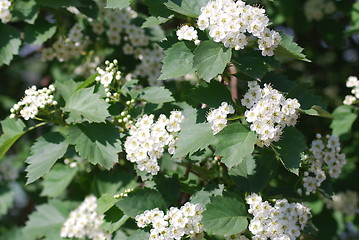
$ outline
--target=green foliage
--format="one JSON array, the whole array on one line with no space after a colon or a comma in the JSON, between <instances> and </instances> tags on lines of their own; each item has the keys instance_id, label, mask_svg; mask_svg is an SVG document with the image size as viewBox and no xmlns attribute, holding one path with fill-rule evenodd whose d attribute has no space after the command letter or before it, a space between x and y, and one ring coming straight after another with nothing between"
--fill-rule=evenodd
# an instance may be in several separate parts
<instances>
[{"instance_id":1,"label":"green foliage","mask_svg":"<svg viewBox=\"0 0 359 240\"><path fill-rule=\"evenodd\" d=\"M104 194L102 194L100 198L97 201L98 206L97 207L97 211L99 214L103 214L106 212L115 205L118 201L119 200L115 198L114 195L106 193Z\"/></svg>"},{"instance_id":2,"label":"green foliage","mask_svg":"<svg viewBox=\"0 0 359 240\"><path fill-rule=\"evenodd\" d=\"M231 49L227 49L221 44L213 42L214 41L202 41L199 46L195 49L194 54L194 63L193 67L195 68L197 73L200 78L202 78L208 82L212 79L219 74L223 73L224 69L231 59L232 53Z\"/></svg>"},{"instance_id":3,"label":"green foliage","mask_svg":"<svg viewBox=\"0 0 359 240\"><path fill-rule=\"evenodd\" d=\"M205 6L209 1L210 0L199 0L195 1L187 0L161 0L164 4L165 6L174 11L183 15L191 17L197 17L200 15L200 11L201 7Z\"/></svg>"},{"instance_id":4,"label":"green foliage","mask_svg":"<svg viewBox=\"0 0 359 240\"><path fill-rule=\"evenodd\" d=\"M24 42L30 44L42 44L54 35L56 31L56 25L54 25L45 20L41 19L38 19L35 23L34 25L27 25L24 30L24 36L25 34Z\"/></svg>"},{"instance_id":5,"label":"green foliage","mask_svg":"<svg viewBox=\"0 0 359 240\"><path fill-rule=\"evenodd\" d=\"M6 214L11 207L13 206L14 198L14 194L12 190L5 186L1 185L0 186L0 217Z\"/></svg>"},{"instance_id":6,"label":"green foliage","mask_svg":"<svg viewBox=\"0 0 359 240\"><path fill-rule=\"evenodd\" d=\"M24 21L30 24L33 24L38 16L39 12L39 8L37 4L36 0L25 0L21 1L14 1L13 10L12 8L13 15L13 19L11 20L18 21Z\"/></svg>"},{"instance_id":7,"label":"green foliage","mask_svg":"<svg viewBox=\"0 0 359 240\"><path fill-rule=\"evenodd\" d=\"M148 239L150 235L147 231L146 233L144 230L137 229L139 230L137 230L126 240L137 240Z\"/></svg>"},{"instance_id":8,"label":"green foliage","mask_svg":"<svg viewBox=\"0 0 359 240\"><path fill-rule=\"evenodd\" d=\"M0 36L1 34L0 43L0 66L5 65L3 64L9 65L12 60L14 56L18 54L21 43L20 37L20 33L17 29L13 27L8 25L0 24Z\"/></svg>"},{"instance_id":9,"label":"green foliage","mask_svg":"<svg viewBox=\"0 0 359 240\"><path fill-rule=\"evenodd\" d=\"M332 133L337 136L341 136L345 134L350 133L353 123L354 123L358 116L358 113L355 107L351 106L343 105L336 108L333 113L333 120L330 126L330 127L333 131Z\"/></svg>"},{"instance_id":10,"label":"green foliage","mask_svg":"<svg viewBox=\"0 0 359 240\"><path fill-rule=\"evenodd\" d=\"M194 123L190 123L190 121L186 120L182 123L183 129L179 134L179 138L176 151L174 157L179 157L184 156L188 154L191 155L197 151L205 148L211 144L215 141L210 124L206 123L202 123L198 124Z\"/></svg>"},{"instance_id":11,"label":"green foliage","mask_svg":"<svg viewBox=\"0 0 359 240\"><path fill-rule=\"evenodd\" d=\"M6 153L15 142L25 133L25 129L26 127L23 121L19 119L14 119L6 118L5 120L1 121L1 124L3 133L0 137L0 161Z\"/></svg>"},{"instance_id":12,"label":"green foliage","mask_svg":"<svg viewBox=\"0 0 359 240\"><path fill-rule=\"evenodd\" d=\"M31 148L31 155L26 159L26 163L30 164L26 167L27 176L26 174L27 180L27 185L35 181L46 174L50 170L57 160L63 157L68 147L68 143L65 138L61 133L57 132L52 132L46 134L38 139Z\"/></svg>"},{"instance_id":13,"label":"green foliage","mask_svg":"<svg viewBox=\"0 0 359 240\"><path fill-rule=\"evenodd\" d=\"M194 48L193 44L182 42L178 42L170 47L164 52L166 56L163 60L163 66L161 70L162 73L159 79L169 79L184 76L184 75L194 73L195 69L193 67L193 61L194 55L192 52Z\"/></svg>"},{"instance_id":14,"label":"green foliage","mask_svg":"<svg viewBox=\"0 0 359 240\"><path fill-rule=\"evenodd\" d=\"M250 157L254 150L254 146L256 143L256 134L252 131L251 131L246 127L239 123L233 123L226 127L216 135L216 141L218 142L215 154L222 157L221 161L229 168L231 168L241 163L244 158Z\"/></svg>"},{"instance_id":15,"label":"green foliage","mask_svg":"<svg viewBox=\"0 0 359 240\"><path fill-rule=\"evenodd\" d=\"M69 112L69 116L66 120L67 123L78 123L87 121L91 123L92 122L105 122L105 119L110 115L107 109L109 106L101 97L99 93L94 93L94 87L89 88L84 88L77 91L70 97L66 103L65 107L62 109L66 112Z\"/></svg>"},{"instance_id":16,"label":"green foliage","mask_svg":"<svg viewBox=\"0 0 359 240\"><path fill-rule=\"evenodd\" d=\"M44 204L37 206L36 211L29 215L29 219L26 224L23 230L25 236L27 240L34 240L45 237L46 239L61 240L60 233L61 228L67 217L69 211L73 209L73 203L66 202L62 202L58 200L51 200L48 204Z\"/></svg>"},{"instance_id":17,"label":"green foliage","mask_svg":"<svg viewBox=\"0 0 359 240\"><path fill-rule=\"evenodd\" d=\"M211 202L206 205L206 209L203 213L203 219L202 221L204 226L207 231L219 235L230 235L234 234L239 233L246 229L248 224L246 213L247 212L244 203L238 196L234 194L227 193L222 196L217 196L211 197Z\"/></svg>"},{"instance_id":18,"label":"green foliage","mask_svg":"<svg viewBox=\"0 0 359 240\"><path fill-rule=\"evenodd\" d=\"M306 58L306 56L302 53L303 49L302 47L298 46L298 44L294 42L293 41L293 37L283 34L281 34L282 38L282 40L280 44L276 50L275 51L275 56L282 56L287 57L294 58L298 60L309 62L311 62L310 60Z\"/></svg>"},{"instance_id":19,"label":"green foliage","mask_svg":"<svg viewBox=\"0 0 359 240\"><path fill-rule=\"evenodd\" d=\"M139 97L144 100L150 103L154 103L158 104L162 103L171 102L175 100L172 96L172 92L167 89L163 87L148 87L144 89Z\"/></svg>"},{"instance_id":20,"label":"green foliage","mask_svg":"<svg viewBox=\"0 0 359 240\"><path fill-rule=\"evenodd\" d=\"M41 196L45 196L52 197L54 198L59 196L67 187L71 182L75 176L77 172L77 168L72 168L66 165L60 164L55 164L51 170L44 176L44 179L42 183L43 187L43 189L41 193Z\"/></svg>"},{"instance_id":21,"label":"green foliage","mask_svg":"<svg viewBox=\"0 0 359 240\"><path fill-rule=\"evenodd\" d=\"M107 0L107 6L105 7L110 8L116 8L121 9L125 8L129 6L133 0Z\"/></svg>"},{"instance_id":22,"label":"green foliage","mask_svg":"<svg viewBox=\"0 0 359 240\"><path fill-rule=\"evenodd\" d=\"M264 77L267 72L268 72L267 65L267 60L258 52L253 51L242 55L237 59L233 60L233 62L237 68L239 74L243 74L245 77L249 77L251 80Z\"/></svg>"},{"instance_id":23,"label":"green foliage","mask_svg":"<svg viewBox=\"0 0 359 240\"><path fill-rule=\"evenodd\" d=\"M296 129L292 127L287 127L284 131L282 135L282 139L274 146L277 148L277 156L283 164L285 168L293 173L298 175L299 169L301 162L301 154L306 148L304 137L302 133Z\"/></svg>"},{"instance_id":24,"label":"green foliage","mask_svg":"<svg viewBox=\"0 0 359 240\"><path fill-rule=\"evenodd\" d=\"M107 169L111 169L118 160L117 153L121 151L121 147L120 136L118 131L112 124L108 123L93 123L84 125L82 124L76 125L72 127L69 132L69 140L68 140L71 145L75 145L76 150L82 158L87 160L93 164L98 164L103 167Z\"/></svg>"},{"instance_id":25,"label":"green foliage","mask_svg":"<svg viewBox=\"0 0 359 240\"><path fill-rule=\"evenodd\" d=\"M311 106L313 107L307 110L303 110L302 112L308 115L315 116L317 116L327 118L332 118L332 115L325 110L323 109L319 106L313 105L315 106Z\"/></svg>"},{"instance_id":26,"label":"green foliage","mask_svg":"<svg viewBox=\"0 0 359 240\"><path fill-rule=\"evenodd\" d=\"M146 210L151 210L155 208L159 208L159 209L163 210L167 209L165 202L160 193L153 189L146 188L142 189L137 189L129 193L127 197L124 197L115 205L124 212L124 214L133 218L142 213Z\"/></svg>"}]
</instances>

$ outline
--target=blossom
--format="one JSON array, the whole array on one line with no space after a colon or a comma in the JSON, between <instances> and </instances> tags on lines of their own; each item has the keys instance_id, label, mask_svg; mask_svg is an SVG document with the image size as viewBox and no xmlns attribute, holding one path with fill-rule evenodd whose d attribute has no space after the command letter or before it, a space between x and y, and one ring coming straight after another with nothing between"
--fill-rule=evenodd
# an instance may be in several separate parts
<instances>
[{"instance_id":1,"label":"blossom","mask_svg":"<svg viewBox=\"0 0 359 240\"><path fill-rule=\"evenodd\" d=\"M255 36L258 40L258 47L262 52L262 56L272 56L274 51L281 41L281 37L278 32L269 29L268 26L270 22L268 18L265 14L265 10L258 7L247 5L242 1L240 0L236 2L232 0L212 0L205 6L201 8L201 13L197 21L198 28L202 30L209 29L209 36L216 42L222 42L225 47L237 50L243 49L248 43L247 36Z\"/></svg>"},{"instance_id":2,"label":"blossom","mask_svg":"<svg viewBox=\"0 0 359 240\"><path fill-rule=\"evenodd\" d=\"M358 78L354 76L349 76L347 80L346 85L349 88L353 88L351 91L351 93L354 95L348 95L346 96L344 102L343 100L343 104L348 105L352 105L353 103L359 99L359 82Z\"/></svg>"},{"instance_id":3,"label":"blossom","mask_svg":"<svg viewBox=\"0 0 359 240\"><path fill-rule=\"evenodd\" d=\"M257 143L261 146L269 146L271 143L279 140L284 128L287 126L293 126L296 124L298 117L298 111L300 104L297 99L286 98L278 91L266 83L262 89L256 81L252 81L247 83L249 88L241 100L242 105L246 107L247 109L244 114L247 121L251 123L250 129L258 134L259 142Z\"/></svg>"},{"instance_id":4,"label":"blossom","mask_svg":"<svg viewBox=\"0 0 359 240\"><path fill-rule=\"evenodd\" d=\"M147 210L142 214L136 216L135 219L138 227L143 228L152 225L152 230L151 228L149 240L160 239L172 240L179 239L186 235L191 237L191 239L203 239L203 227L200 222L202 218L203 207L199 204L193 204L188 202L180 208L172 207L168 210L166 214L162 211L157 208L151 210Z\"/></svg>"},{"instance_id":5,"label":"blossom","mask_svg":"<svg viewBox=\"0 0 359 240\"><path fill-rule=\"evenodd\" d=\"M214 135L221 131L227 124L227 119L226 119L228 114L233 114L234 112L234 110L232 106L225 102L222 102L221 106L220 107L216 109L212 109L208 114L207 117L207 121L211 123L211 127Z\"/></svg>"},{"instance_id":6,"label":"blossom","mask_svg":"<svg viewBox=\"0 0 359 240\"><path fill-rule=\"evenodd\" d=\"M10 21L12 17L12 16L9 9L11 5L11 1L9 0L0 0L0 19L4 24Z\"/></svg>"}]
</instances>

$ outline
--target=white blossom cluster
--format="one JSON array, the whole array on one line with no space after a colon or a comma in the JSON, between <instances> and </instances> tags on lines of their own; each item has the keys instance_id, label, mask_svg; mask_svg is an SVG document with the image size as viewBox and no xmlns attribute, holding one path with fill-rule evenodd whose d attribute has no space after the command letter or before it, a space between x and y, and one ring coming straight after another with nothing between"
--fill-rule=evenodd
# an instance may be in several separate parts
<instances>
[{"instance_id":1,"label":"white blossom cluster","mask_svg":"<svg viewBox=\"0 0 359 240\"><path fill-rule=\"evenodd\" d=\"M359 198L357 193L353 191L349 191L339 193L332 196L332 200L327 199L325 198L323 199L326 204L327 208L336 210L341 212L347 215L354 215L357 213L358 207Z\"/></svg>"},{"instance_id":2,"label":"white blossom cluster","mask_svg":"<svg viewBox=\"0 0 359 240\"><path fill-rule=\"evenodd\" d=\"M247 108L244 115L245 115L247 121L251 123L250 128L257 133L260 141L258 143L259 146L269 146L271 143L279 140L283 130L287 126L294 126L297 122L298 116L298 111L300 104L297 99L286 99L278 90L274 89L269 85L265 84L262 89L256 81L251 81L247 83L249 88L240 103Z\"/></svg>"},{"instance_id":3,"label":"white blossom cluster","mask_svg":"<svg viewBox=\"0 0 359 240\"><path fill-rule=\"evenodd\" d=\"M119 80L121 79L121 73L118 69L118 62L116 59L112 61L114 62L110 62L107 60L105 61L105 65L106 65L105 69L103 69L99 67L96 68L98 75L95 79L96 81L101 83L105 88L105 91L108 92L109 92L109 87L111 83L112 83L114 79L118 81Z\"/></svg>"},{"instance_id":4,"label":"white blossom cluster","mask_svg":"<svg viewBox=\"0 0 359 240\"><path fill-rule=\"evenodd\" d=\"M343 104L347 105L351 105L355 102L359 100L359 81L357 77L355 76L351 76L347 79L346 86L349 88L353 88L351 91L351 93L354 95L348 95L346 96L344 102L343 100Z\"/></svg>"},{"instance_id":5,"label":"white blossom cluster","mask_svg":"<svg viewBox=\"0 0 359 240\"><path fill-rule=\"evenodd\" d=\"M207 121L211 123L211 127L214 135L221 131L227 124L227 115L229 114L233 114L234 112L234 108L226 102L222 102L220 107L216 109L214 109L209 112L207 116Z\"/></svg>"},{"instance_id":6,"label":"white blossom cluster","mask_svg":"<svg viewBox=\"0 0 359 240\"><path fill-rule=\"evenodd\" d=\"M203 227L200 222L202 218L203 207L199 204L193 204L188 202L180 208L172 207L168 210L166 214L162 211L157 208L152 210L147 210L142 214L138 215L135 219L137 223L138 227L143 228L152 225L152 229L150 231L150 236L149 240L177 240L186 235L191 237L191 239L198 240L203 238Z\"/></svg>"},{"instance_id":7,"label":"white blossom cluster","mask_svg":"<svg viewBox=\"0 0 359 240\"><path fill-rule=\"evenodd\" d=\"M80 55L82 51L87 47L88 41L82 32L83 30L79 24L75 24L70 30L67 38L59 38L51 47L42 49L42 55L41 57L43 61L50 61L56 58L61 62L66 61L72 58L74 58Z\"/></svg>"},{"instance_id":8,"label":"white blossom cluster","mask_svg":"<svg viewBox=\"0 0 359 240\"><path fill-rule=\"evenodd\" d=\"M305 157L309 164L308 170L304 172L303 182L303 186L305 190L305 194L308 195L315 192L317 188L321 186L321 184L326 178L326 173L328 173L330 177L334 178L338 178L341 172L342 167L346 164L346 158L344 153L340 153L341 149L339 139L337 136L331 135L332 136L327 135L323 141L321 134L317 134L317 139L313 141L309 150L310 154Z\"/></svg>"},{"instance_id":9,"label":"white blossom cluster","mask_svg":"<svg viewBox=\"0 0 359 240\"><path fill-rule=\"evenodd\" d=\"M165 115L161 114L156 122L154 120L154 115L144 115L130 128L129 135L125 142L125 150L127 154L127 159L132 162L136 163L139 170L147 172L156 175L160 168L157 161L162 157L166 147L170 154L175 154L177 135L181 129L180 125L184 118L180 111L171 111L170 117L168 119Z\"/></svg>"},{"instance_id":10,"label":"white blossom cluster","mask_svg":"<svg viewBox=\"0 0 359 240\"><path fill-rule=\"evenodd\" d=\"M11 5L11 1L9 0L0 0L0 18L2 22L3 23L5 24L11 20L12 16L9 9Z\"/></svg>"},{"instance_id":11,"label":"white blossom cluster","mask_svg":"<svg viewBox=\"0 0 359 240\"><path fill-rule=\"evenodd\" d=\"M81 239L88 238L94 240L111 240L112 235L101 230L101 224L102 226L104 216L98 214L96 210L97 206L97 200L95 196L90 195L86 197L79 207L71 212L69 216L63 225L60 234L62 238L77 238Z\"/></svg>"},{"instance_id":12,"label":"white blossom cluster","mask_svg":"<svg viewBox=\"0 0 359 240\"><path fill-rule=\"evenodd\" d=\"M272 56L274 51L281 41L281 37L279 33L268 28L269 23L269 19L265 14L265 9L248 5L244 2L240 0L236 1L230 0L211 0L206 6L201 9L201 14L199 17L197 22L199 29L203 30L208 28L210 37L216 42L222 42L225 47L232 48L236 50L242 49L248 44L247 37L252 35L258 39L258 47L262 52L262 56Z\"/></svg>"},{"instance_id":13,"label":"white blossom cluster","mask_svg":"<svg viewBox=\"0 0 359 240\"><path fill-rule=\"evenodd\" d=\"M237 234L231 235L225 236L225 238L223 239L228 240L249 240L246 236L239 233Z\"/></svg>"},{"instance_id":14,"label":"white blossom cluster","mask_svg":"<svg viewBox=\"0 0 359 240\"><path fill-rule=\"evenodd\" d=\"M182 25L176 32L176 34L178 38L179 41L183 40L194 41L195 45L198 45L200 42L200 40L198 40L198 36L197 32L194 28L194 27L186 25Z\"/></svg>"},{"instance_id":15,"label":"white blossom cluster","mask_svg":"<svg viewBox=\"0 0 359 240\"><path fill-rule=\"evenodd\" d=\"M124 54L129 55L134 55L135 58L142 61L137 65L132 77L141 77L148 78L150 85L157 85L161 82L157 81L157 80L161 73L162 60L164 56L163 49L156 44L151 44L149 38L144 29L131 23L131 19L137 17L137 13L129 8L125 8L121 10L117 10L106 8L106 1L100 0L97 1L100 11L100 15L96 21L91 21L91 23L93 30L96 34L101 35L105 32L108 39L109 44L114 45L119 45L123 42L122 47Z\"/></svg>"},{"instance_id":16,"label":"white blossom cluster","mask_svg":"<svg viewBox=\"0 0 359 240\"><path fill-rule=\"evenodd\" d=\"M306 16L309 22L310 21L320 21L326 15L328 15L334 13L336 9L334 2L330 0L310 0L305 3L304 10Z\"/></svg>"},{"instance_id":17,"label":"white blossom cluster","mask_svg":"<svg viewBox=\"0 0 359 240\"><path fill-rule=\"evenodd\" d=\"M253 235L252 239L257 240L263 240L267 239L278 240L288 240L297 239L301 235L300 231L303 230L311 216L310 209L301 203L290 203L285 199L277 199L273 207L268 201L262 201L262 197L253 192L252 194L247 197L246 200L250 207L248 212L254 216L249 225L249 229Z\"/></svg>"},{"instance_id":18,"label":"white blossom cluster","mask_svg":"<svg viewBox=\"0 0 359 240\"><path fill-rule=\"evenodd\" d=\"M26 120L34 119L41 109L43 109L48 106L57 105L57 101L54 100L53 92L55 91L55 86L51 85L47 88L37 89L35 85L25 90L25 95L22 99L10 109L11 114L9 118L15 118L18 114Z\"/></svg>"}]
</instances>

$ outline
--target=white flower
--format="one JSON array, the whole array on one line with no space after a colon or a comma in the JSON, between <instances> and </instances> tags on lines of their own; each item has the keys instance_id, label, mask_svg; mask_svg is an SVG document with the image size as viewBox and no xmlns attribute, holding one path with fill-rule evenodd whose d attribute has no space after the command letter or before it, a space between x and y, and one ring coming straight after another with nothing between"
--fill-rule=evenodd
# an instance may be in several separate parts
<instances>
[{"instance_id":1,"label":"white flower","mask_svg":"<svg viewBox=\"0 0 359 240\"><path fill-rule=\"evenodd\" d=\"M351 91L353 95L348 95L346 96L344 102L343 100L343 104L347 105L351 105L359 99L359 82L358 78L354 76L349 76L347 80L346 85L348 88L353 88L352 91Z\"/></svg>"},{"instance_id":2,"label":"white flower","mask_svg":"<svg viewBox=\"0 0 359 240\"><path fill-rule=\"evenodd\" d=\"M227 119L226 119L228 114L232 114L234 113L234 109L232 106L225 102L222 102L221 106L220 107L216 109L212 109L208 114L207 116L207 120L210 124L211 122L211 126L214 135L221 131L227 124Z\"/></svg>"}]
</instances>

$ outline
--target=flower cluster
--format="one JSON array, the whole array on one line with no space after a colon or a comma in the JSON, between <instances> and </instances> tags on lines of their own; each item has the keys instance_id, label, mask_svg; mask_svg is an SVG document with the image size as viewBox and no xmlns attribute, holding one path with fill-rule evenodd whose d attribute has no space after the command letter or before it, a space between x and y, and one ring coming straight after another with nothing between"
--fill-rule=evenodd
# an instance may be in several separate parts
<instances>
[{"instance_id":1,"label":"flower cluster","mask_svg":"<svg viewBox=\"0 0 359 240\"><path fill-rule=\"evenodd\" d=\"M105 61L105 65L106 65L105 69L103 69L99 67L96 68L98 75L95 79L96 81L101 83L105 88L105 92L109 92L109 87L111 83L112 83L114 79L118 81L121 79L121 73L118 69L118 62L116 59L112 61L114 62Z\"/></svg>"},{"instance_id":2,"label":"flower cluster","mask_svg":"<svg viewBox=\"0 0 359 240\"><path fill-rule=\"evenodd\" d=\"M79 207L71 212L68 218L63 225L61 231L61 237L66 238L78 238L82 239L87 238L95 240L111 240L112 237L111 234L102 231L100 227L103 222L104 216L98 214L96 210L97 206L97 201L96 197L92 196L88 196L84 200Z\"/></svg>"},{"instance_id":3,"label":"flower cluster","mask_svg":"<svg viewBox=\"0 0 359 240\"><path fill-rule=\"evenodd\" d=\"M321 134L317 134L317 139L312 142L309 155L305 156L305 160L307 161L309 165L308 170L304 172L303 182L303 186L305 189L305 194L308 195L316 191L316 190L326 178L326 172L333 178L338 178L341 172L342 167L346 164L346 159L345 154L340 153L341 149L340 145L339 138L333 135L327 135L323 141Z\"/></svg>"},{"instance_id":4,"label":"flower cluster","mask_svg":"<svg viewBox=\"0 0 359 240\"><path fill-rule=\"evenodd\" d=\"M35 85L25 90L25 95L22 100L13 106L10 110L11 113L10 118L15 118L18 114L26 120L34 119L41 109L43 109L48 106L57 105L57 101L54 100L53 92L55 91L55 86L51 85L47 88L37 89Z\"/></svg>"},{"instance_id":5,"label":"flower cluster","mask_svg":"<svg viewBox=\"0 0 359 240\"><path fill-rule=\"evenodd\" d=\"M10 13L9 9L11 5L11 1L9 0L0 0L0 18L1 20L4 24L10 21L12 17L11 13Z\"/></svg>"},{"instance_id":6,"label":"flower cluster","mask_svg":"<svg viewBox=\"0 0 359 240\"><path fill-rule=\"evenodd\" d=\"M206 6L201 9L201 14L199 17L197 22L199 29L203 30L208 28L210 37L212 37L215 42L222 42L225 47L232 48L239 50L244 48L248 44L246 32L259 39L258 40L258 46L261 51L263 56L272 56L274 51L281 41L281 37L278 32L268 29L269 19L265 14L265 10L258 7L247 5L241 0L236 1L230 0L211 0Z\"/></svg>"},{"instance_id":7,"label":"flower cluster","mask_svg":"<svg viewBox=\"0 0 359 240\"><path fill-rule=\"evenodd\" d=\"M297 123L298 115L297 110L299 109L300 105L297 99L287 99L278 91L270 86L265 84L262 89L256 81L251 81L247 83L249 88L241 101L242 105L246 107L245 116L247 121L251 123L250 127L252 131L258 133L260 142L257 144L260 146L269 146L271 143L279 140L285 126L293 126Z\"/></svg>"},{"instance_id":8,"label":"flower cluster","mask_svg":"<svg viewBox=\"0 0 359 240\"><path fill-rule=\"evenodd\" d=\"M176 34L178 38L179 41L183 40L194 41L194 42L197 46L200 42L200 40L198 40L198 36L197 32L194 28L194 27L186 25L182 25L176 32Z\"/></svg>"},{"instance_id":9,"label":"flower cluster","mask_svg":"<svg viewBox=\"0 0 359 240\"><path fill-rule=\"evenodd\" d=\"M126 150L128 160L137 164L137 168L141 171L145 171L154 175L156 175L160 169L157 160L161 158L167 146L169 154L174 154L176 148L177 134L181 129L180 125L184 118L180 111L172 111L169 118L162 114L158 118L157 122L154 122L154 115L143 115L131 128L129 132L130 136L126 138L125 147L125 152Z\"/></svg>"},{"instance_id":10,"label":"flower cluster","mask_svg":"<svg viewBox=\"0 0 359 240\"><path fill-rule=\"evenodd\" d=\"M229 114L233 114L234 112L234 110L232 106L225 102L222 102L221 106L219 108L211 110L208 114L207 117L207 121L211 123L211 127L214 135L221 131L227 124L227 115Z\"/></svg>"},{"instance_id":11,"label":"flower cluster","mask_svg":"<svg viewBox=\"0 0 359 240\"><path fill-rule=\"evenodd\" d=\"M329 0L330 1L322 0L310 0L305 3L304 10L306 16L309 22L310 21L319 21L326 15L332 14L336 9L334 2Z\"/></svg>"},{"instance_id":12,"label":"flower cluster","mask_svg":"<svg viewBox=\"0 0 359 240\"><path fill-rule=\"evenodd\" d=\"M125 197L129 196L128 195L128 193L132 192L135 190L131 188L127 189L124 189L126 190L122 193L114 195L115 200L116 199L119 199Z\"/></svg>"},{"instance_id":13,"label":"flower cluster","mask_svg":"<svg viewBox=\"0 0 359 240\"><path fill-rule=\"evenodd\" d=\"M353 191L345 191L347 192L342 192L333 196L331 200L325 198L323 199L326 204L327 208L336 210L341 212L347 215L352 215L356 214L358 207L359 198L357 193Z\"/></svg>"},{"instance_id":14,"label":"flower cluster","mask_svg":"<svg viewBox=\"0 0 359 240\"><path fill-rule=\"evenodd\" d=\"M146 210L143 214L136 216L135 220L136 220L138 227L143 228L151 224L153 228L150 231L150 240L170 240L181 239L181 237L186 235L193 239L198 239L198 240L203 238L203 227L200 222L202 218L203 207L199 204L193 204L188 202L180 208L171 207L166 214L162 211L157 208L152 210Z\"/></svg>"},{"instance_id":15,"label":"flower cluster","mask_svg":"<svg viewBox=\"0 0 359 240\"><path fill-rule=\"evenodd\" d=\"M249 225L249 229L254 236L253 239L282 239L284 240L297 239L300 235L310 217L310 209L301 203L290 203L285 199L276 200L274 206L271 206L267 200L263 202L261 196L254 193L245 198L250 207L248 212L254 216Z\"/></svg>"},{"instance_id":16,"label":"flower cluster","mask_svg":"<svg viewBox=\"0 0 359 240\"><path fill-rule=\"evenodd\" d=\"M79 24L75 24L70 30L67 38L59 38L51 47L42 49L42 55L41 57L43 61L50 61L56 58L61 62L66 61L72 58L74 58L80 55L82 51L87 47L88 41L84 37L83 32L82 34L83 29Z\"/></svg>"},{"instance_id":17,"label":"flower cluster","mask_svg":"<svg viewBox=\"0 0 359 240\"><path fill-rule=\"evenodd\" d=\"M354 95L347 95L344 100L343 103L347 105L352 105L354 102L359 100L359 82L358 78L354 76L350 76L347 80L346 85L349 88L353 88L351 91L351 93Z\"/></svg>"}]
</instances>

